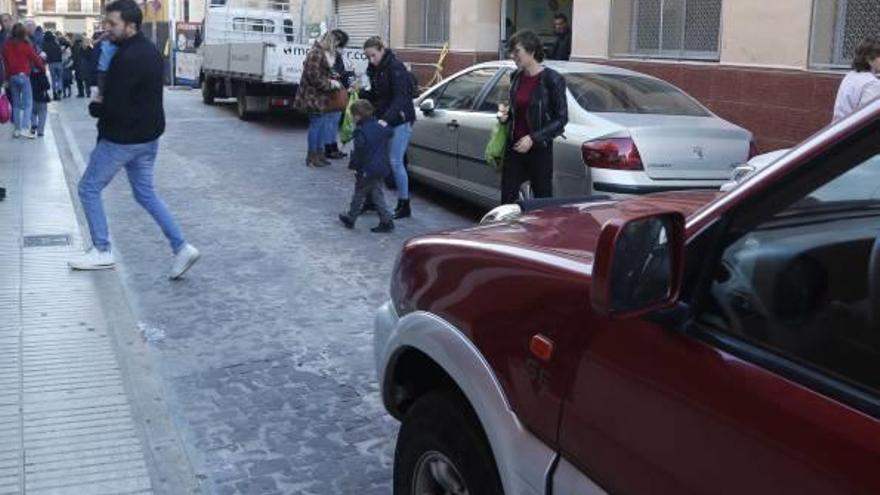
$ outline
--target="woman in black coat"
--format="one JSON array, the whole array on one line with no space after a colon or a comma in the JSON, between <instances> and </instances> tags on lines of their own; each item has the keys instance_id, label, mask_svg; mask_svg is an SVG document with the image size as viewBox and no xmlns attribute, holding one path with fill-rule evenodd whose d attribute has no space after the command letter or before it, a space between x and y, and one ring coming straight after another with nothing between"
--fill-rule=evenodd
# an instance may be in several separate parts
<instances>
[{"instance_id":1,"label":"woman in black coat","mask_svg":"<svg viewBox=\"0 0 880 495\"><path fill-rule=\"evenodd\" d=\"M521 185L526 181L530 182L533 194L535 198L553 197L553 140L563 134L568 118L565 80L557 71L541 65L544 55L540 38L533 31L520 31L510 38L508 48L517 67L511 78L509 97L509 106L499 109L499 120L503 123L508 123L508 148L505 154L502 175L501 203L506 204L517 202Z\"/></svg>"},{"instance_id":2,"label":"woman in black coat","mask_svg":"<svg viewBox=\"0 0 880 495\"><path fill-rule=\"evenodd\" d=\"M370 100L376 110L375 114L380 124L391 128L394 132L389 144L389 158L398 193L398 201L394 215L395 219L411 217L411 213L407 171L404 165L404 157L412 132L412 125L416 119L413 103L414 89L410 73L390 49L386 48L380 37L372 37L365 42L364 51L369 61L367 72L371 87L369 91L362 92L361 96Z\"/></svg>"},{"instance_id":3,"label":"woman in black coat","mask_svg":"<svg viewBox=\"0 0 880 495\"><path fill-rule=\"evenodd\" d=\"M75 77L77 88L77 98L91 97L91 85L90 83L93 78L92 57L92 49L88 41L81 38L77 38L74 43L72 50L72 54L74 65Z\"/></svg>"}]
</instances>

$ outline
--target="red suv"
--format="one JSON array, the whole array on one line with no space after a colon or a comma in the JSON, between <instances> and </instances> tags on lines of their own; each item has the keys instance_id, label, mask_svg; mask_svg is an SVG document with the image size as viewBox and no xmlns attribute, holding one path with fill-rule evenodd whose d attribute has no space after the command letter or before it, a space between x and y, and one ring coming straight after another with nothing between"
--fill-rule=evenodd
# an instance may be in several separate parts
<instances>
[{"instance_id":1,"label":"red suv","mask_svg":"<svg viewBox=\"0 0 880 495\"><path fill-rule=\"evenodd\" d=\"M517 217L465 230L416 238L406 243L393 274L390 300L376 318L375 351L384 405L402 423L393 466L396 494L758 494L880 493L880 101L819 133L727 192L664 193L623 200L578 201L521 212Z\"/></svg>"}]
</instances>

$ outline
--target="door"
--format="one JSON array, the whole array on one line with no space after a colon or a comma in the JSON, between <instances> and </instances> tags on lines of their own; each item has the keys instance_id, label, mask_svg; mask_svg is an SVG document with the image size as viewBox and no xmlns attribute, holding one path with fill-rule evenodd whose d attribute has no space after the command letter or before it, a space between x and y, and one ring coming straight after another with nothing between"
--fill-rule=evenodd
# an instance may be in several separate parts
<instances>
[{"instance_id":1,"label":"door","mask_svg":"<svg viewBox=\"0 0 880 495\"><path fill-rule=\"evenodd\" d=\"M432 99L436 108L431 112L419 115L413 127L413 132L410 142L410 167L431 179L459 187L458 154L459 137L465 120L472 114L473 107L484 87L497 70L480 68L460 75L442 84L429 92L421 101Z\"/></svg>"},{"instance_id":2,"label":"door","mask_svg":"<svg viewBox=\"0 0 880 495\"><path fill-rule=\"evenodd\" d=\"M338 29L345 31L350 37L348 46L356 48L362 47L365 41L370 37L379 35L378 16L378 6L376 0L337 0L336 5L337 25Z\"/></svg>"},{"instance_id":3,"label":"door","mask_svg":"<svg viewBox=\"0 0 880 495\"><path fill-rule=\"evenodd\" d=\"M880 493L880 322L880 154L875 132L826 152L824 158L798 164L783 178L787 188L771 188L741 204L728 219L730 228L720 221L689 243L687 263L703 261L705 278L685 290L694 321L685 332L643 319L607 321L582 335L584 348L569 397L565 402L561 426L561 448L564 458L612 494L803 494ZM709 235L720 242L713 254Z\"/></svg>"},{"instance_id":4,"label":"door","mask_svg":"<svg viewBox=\"0 0 880 495\"><path fill-rule=\"evenodd\" d=\"M498 202L500 198L500 191L501 175L487 165L485 158L485 148L497 123L496 113L499 103L508 103L511 70L505 68L492 82L492 87L481 100L475 110L467 119L465 129L461 132L459 143L459 172L463 187L467 188L487 198L487 201Z\"/></svg>"}]
</instances>

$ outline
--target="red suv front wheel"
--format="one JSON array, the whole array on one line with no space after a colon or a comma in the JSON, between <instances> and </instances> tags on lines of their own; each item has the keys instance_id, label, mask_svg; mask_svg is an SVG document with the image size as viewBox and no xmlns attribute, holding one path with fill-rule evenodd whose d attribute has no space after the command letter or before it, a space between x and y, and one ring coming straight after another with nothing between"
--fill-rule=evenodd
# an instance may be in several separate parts
<instances>
[{"instance_id":1,"label":"red suv front wheel","mask_svg":"<svg viewBox=\"0 0 880 495\"><path fill-rule=\"evenodd\" d=\"M452 494L457 495L503 495L493 456L477 419L461 394L453 391L443 390L429 393L417 400L404 417L397 443L394 465L394 495Z\"/></svg>"}]
</instances>

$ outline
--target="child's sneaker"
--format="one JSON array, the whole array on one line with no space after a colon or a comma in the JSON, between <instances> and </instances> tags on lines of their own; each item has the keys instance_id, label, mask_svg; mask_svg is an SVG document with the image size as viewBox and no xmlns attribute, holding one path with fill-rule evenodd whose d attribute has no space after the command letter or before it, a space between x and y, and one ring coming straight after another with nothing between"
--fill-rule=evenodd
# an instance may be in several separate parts
<instances>
[{"instance_id":1,"label":"child's sneaker","mask_svg":"<svg viewBox=\"0 0 880 495\"><path fill-rule=\"evenodd\" d=\"M343 214L339 214L339 219L343 224L345 227L349 229L353 229L355 225L355 219L345 213L341 213Z\"/></svg>"},{"instance_id":2,"label":"child's sneaker","mask_svg":"<svg viewBox=\"0 0 880 495\"><path fill-rule=\"evenodd\" d=\"M386 223L383 222L371 229L371 232L376 233L389 233L394 231L395 227L393 221L390 221Z\"/></svg>"}]
</instances>

